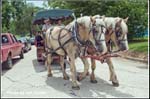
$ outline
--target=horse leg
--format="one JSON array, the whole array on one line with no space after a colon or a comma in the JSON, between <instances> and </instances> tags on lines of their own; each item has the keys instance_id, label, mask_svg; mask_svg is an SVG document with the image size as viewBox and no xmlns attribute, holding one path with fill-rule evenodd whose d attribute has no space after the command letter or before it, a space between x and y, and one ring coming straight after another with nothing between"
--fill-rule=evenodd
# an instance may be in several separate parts
<instances>
[{"instance_id":1,"label":"horse leg","mask_svg":"<svg viewBox=\"0 0 150 99\"><path fill-rule=\"evenodd\" d=\"M89 71L88 73L89 68L89 64L87 59L85 58L81 58L82 61L84 65L84 72L78 74L80 75L77 76L77 80L80 81L86 77L87 74L88 76Z\"/></svg>"},{"instance_id":2,"label":"horse leg","mask_svg":"<svg viewBox=\"0 0 150 99\"><path fill-rule=\"evenodd\" d=\"M70 59L69 63L70 61L70 67L71 73L72 83L73 85L72 84L72 89L77 90L81 89L80 88L77 83L76 77L76 73L75 62L75 54L68 54L68 55Z\"/></svg>"},{"instance_id":3,"label":"horse leg","mask_svg":"<svg viewBox=\"0 0 150 99\"><path fill-rule=\"evenodd\" d=\"M116 74L114 68L114 67L110 58L106 59L106 61L109 67L110 75L110 81L112 81L112 84L115 86L119 86L119 80L118 82Z\"/></svg>"},{"instance_id":4,"label":"horse leg","mask_svg":"<svg viewBox=\"0 0 150 99\"><path fill-rule=\"evenodd\" d=\"M47 57L47 62L46 60L47 64L48 73L48 77L52 77L51 69L51 65L52 59L51 54L48 54Z\"/></svg>"},{"instance_id":5,"label":"horse leg","mask_svg":"<svg viewBox=\"0 0 150 99\"><path fill-rule=\"evenodd\" d=\"M91 79L91 83L97 83L97 81L95 77L94 71L96 67L96 64L94 59L91 59L91 66L92 72L90 78Z\"/></svg>"},{"instance_id":6,"label":"horse leg","mask_svg":"<svg viewBox=\"0 0 150 99\"><path fill-rule=\"evenodd\" d=\"M65 70L64 63L64 57L62 56L60 56L60 63L62 70L63 73L63 77L65 80L69 80L69 76L67 74Z\"/></svg>"}]
</instances>

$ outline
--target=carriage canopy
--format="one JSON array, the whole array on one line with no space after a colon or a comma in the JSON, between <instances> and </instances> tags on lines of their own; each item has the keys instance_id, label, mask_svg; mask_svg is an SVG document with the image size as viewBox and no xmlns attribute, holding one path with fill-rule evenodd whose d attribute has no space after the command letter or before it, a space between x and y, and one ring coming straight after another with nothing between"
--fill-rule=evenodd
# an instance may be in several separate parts
<instances>
[{"instance_id":1,"label":"carriage canopy","mask_svg":"<svg viewBox=\"0 0 150 99\"><path fill-rule=\"evenodd\" d=\"M36 14L33 21L34 26L36 24L44 24L44 20L47 19L56 20L61 19L65 19L71 17L74 12L72 10L64 9L54 9L50 10L46 10L38 12Z\"/></svg>"}]
</instances>

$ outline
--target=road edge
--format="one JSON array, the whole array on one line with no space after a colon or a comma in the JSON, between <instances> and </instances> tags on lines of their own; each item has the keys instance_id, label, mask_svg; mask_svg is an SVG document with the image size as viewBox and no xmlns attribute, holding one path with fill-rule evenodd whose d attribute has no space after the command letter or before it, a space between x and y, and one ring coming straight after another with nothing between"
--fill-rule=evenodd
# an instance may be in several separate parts
<instances>
[{"instance_id":1,"label":"road edge","mask_svg":"<svg viewBox=\"0 0 150 99\"><path fill-rule=\"evenodd\" d=\"M125 56L121 55L121 57L127 59L135 61L142 62L148 64L148 60L142 59L137 58L129 56Z\"/></svg>"}]
</instances>

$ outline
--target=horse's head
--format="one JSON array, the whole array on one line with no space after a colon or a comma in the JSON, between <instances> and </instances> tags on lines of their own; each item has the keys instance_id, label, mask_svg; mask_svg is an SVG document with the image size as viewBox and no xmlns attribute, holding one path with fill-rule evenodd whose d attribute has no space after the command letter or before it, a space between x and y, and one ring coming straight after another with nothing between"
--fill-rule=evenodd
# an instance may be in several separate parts
<instances>
[{"instance_id":1,"label":"horse's head","mask_svg":"<svg viewBox=\"0 0 150 99\"><path fill-rule=\"evenodd\" d=\"M118 46L120 51L128 50L129 49L128 44L127 36L128 30L127 24L126 23L128 19L128 16L126 19L118 18L115 19L116 22L115 29L116 40L113 42L116 42L117 45L115 46Z\"/></svg>"},{"instance_id":2,"label":"horse's head","mask_svg":"<svg viewBox=\"0 0 150 99\"><path fill-rule=\"evenodd\" d=\"M107 52L107 48L105 38L106 27L104 21L103 22L104 18L102 19L98 19L100 18L94 20L96 20L96 21L94 25L93 32L92 30L93 34L96 44L97 48L100 53L103 54Z\"/></svg>"},{"instance_id":3,"label":"horse's head","mask_svg":"<svg viewBox=\"0 0 150 99\"><path fill-rule=\"evenodd\" d=\"M105 24L103 20L104 19L97 19L87 16L83 16L85 17L81 17L81 20L77 22L80 23L79 26L79 31L81 35L82 33L82 37L87 40L89 40L92 44L90 45L94 46L94 48L98 51L102 53L106 53L107 51L107 49L105 39L105 30L106 32Z\"/></svg>"},{"instance_id":4,"label":"horse's head","mask_svg":"<svg viewBox=\"0 0 150 99\"><path fill-rule=\"evenodd\" d=\"M116 18L108 18L106 22L105 20L105 22L110 25L108 26L107 26L106 41L108 42L109 40L113 41L113 42L116 47L118 51L123 51L128 50L129 46L128 48L128 43L127 38L128 28L126 23L128 19L129 18L123 19L118 17Z\"/></svg>"},{"instance_id":5,"label":"horse's head","mask_svg":"<svg viewBox=\"0 0 150 99\"><path fill-rule=\"evenodd\" d=\"M94 25L96 21L96 20L91 17L87 16L84 16L77 19L78 26L78 30L80 37L82 40L83 41L90 41L92 44L92 46L93 44L96 49L96 43L94 39L92 31L94 27Z\"/></svg>"}]
</instances>

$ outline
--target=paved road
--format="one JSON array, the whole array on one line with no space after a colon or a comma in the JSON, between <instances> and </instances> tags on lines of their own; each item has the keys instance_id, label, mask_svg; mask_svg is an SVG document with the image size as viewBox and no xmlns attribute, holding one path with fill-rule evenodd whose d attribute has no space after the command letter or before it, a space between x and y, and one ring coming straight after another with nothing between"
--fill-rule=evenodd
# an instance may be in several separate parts
<instances>
[{"instance_id":1,"label":"paved road","mask_svg":"<svg viewBox=\"0 0 150 99\"><path fill-rule=\"evenodd\" d=\"M137 62L119 58L113 58L113 62L115 65L115 69L118 76L118 78L120 82L120 86L118 87L113 87L110 81L109 80L109 74L108 67L106 63L102 64L101 63L97 61L97 67L95 72L98 82L99 83L95 84L90 83L90 78L88 77L79 83L80 85L80 89L81 90L77 91L71 89L71 82L67 80L63 80L61 71L59 65L53 65L52 70L53 68L53 77L47 77L47 72L44 66L36 61L36 51L34 46L32 46L32 50L29 52L25 54L25 59L21 60L16 59L13 68L9 70L3 70L1 74L1 87L2 97L46 97L44 98L53 97L72 97L76 98L85 97L134 97L149 97L149 73L147 68L147 64ZM82 71L83 69L83 65L79 58L76 61L77 71ZM68 74L70 74L70 70L69 66L67 66L67 70Z\"/></svg>"}]
</instances>

